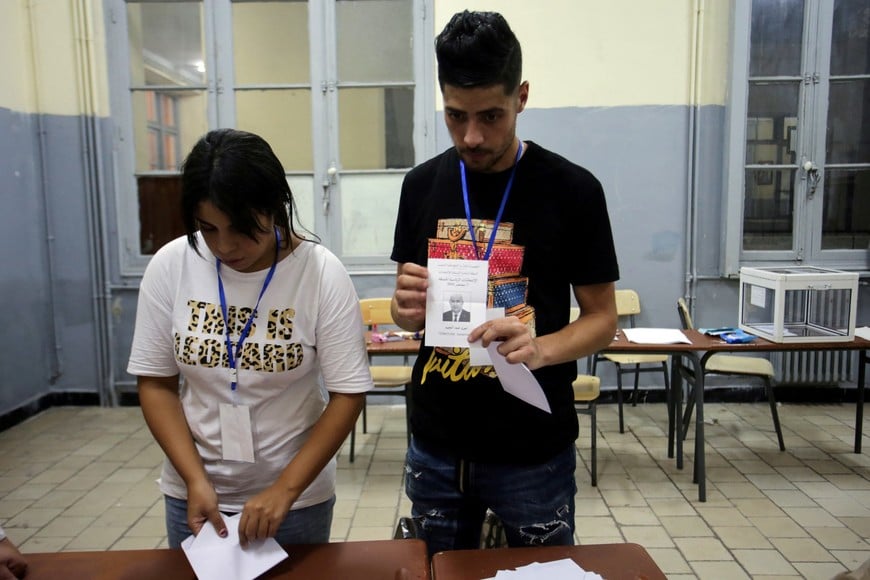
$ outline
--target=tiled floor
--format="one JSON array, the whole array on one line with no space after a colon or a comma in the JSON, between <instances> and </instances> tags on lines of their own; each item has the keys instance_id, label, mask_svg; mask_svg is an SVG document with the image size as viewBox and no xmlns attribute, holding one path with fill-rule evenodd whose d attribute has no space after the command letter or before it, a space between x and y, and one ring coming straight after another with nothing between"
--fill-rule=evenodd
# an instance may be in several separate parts
<instances>
[{"instance_id":1,"label":"tiled floor","mask_svg":"<svg viewBox=\"0 0 870 580\"><path fill-rule=\"evenodd\" d=\"M780 411L788 451L779 453L766 404L707 404L708 502L698 503L696 486L691 483L692 464L688 455L685 470L676 470L674 461L666 457L666 415L663 403L626 407L626 433L618 434L615 405L599 406L599 487L589 486L587 436L579 439L577 543L635 542L644 545L670 579L808 578L827 579L843 569L854 569L870 557L870 442L865 435L863 455L853 454L855 405L782 405ZM54 408L0 434L0 521L23 552L149 548L165 546L162 502L155 483L163 456L144 424L139 408ZM398 517L411 511L401 485L405 441L403 407L369 404L369 433L357 437L357 461L349 464L346 446L339 458L339 480L332 540L390 539ZM587 433L588 417L581 416L581 434Z\"/></svg>"}]
</instances>

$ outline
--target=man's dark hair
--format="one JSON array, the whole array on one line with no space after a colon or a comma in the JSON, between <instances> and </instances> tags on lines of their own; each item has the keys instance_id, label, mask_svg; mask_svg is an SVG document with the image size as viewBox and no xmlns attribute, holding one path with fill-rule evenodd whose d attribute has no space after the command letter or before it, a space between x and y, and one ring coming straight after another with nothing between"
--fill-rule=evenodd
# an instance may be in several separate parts
<instances>
[{"instance_id":1,"label":"man's dark hair","mask_svg":"<svg viewBox=\"0 0 870 580\"><path fill-rule=\"evenodd\" d=\"M195 216L200 203L207 200L229 217L234 228L239 232L255 239L255 231L263 231L256 214L272 216L280 232L283 246L289 244L291 233L296 233L292 226L294 206L292 195L283 166L268 143L261 137L252 133L230 129L219 129L208 132L195 144L182 166L182 190L181 201L182 217L189 244L196 250L198 224Z\"/></svg>"},{"instance_id":2,"label":"man's dark hair","mask_svg":"<svg viewBox=\"0 0 870 580\"><path fill-rule=\"evenodd\" d=\"M502 84L505 94L511 94L520 86L522 74L522 56L520 44L507 22L498 12L470 12L466 10L454 15L435 40L439 84L442 92L446 84L463 88L484 87Z\"/></svg>"}]
</instances>

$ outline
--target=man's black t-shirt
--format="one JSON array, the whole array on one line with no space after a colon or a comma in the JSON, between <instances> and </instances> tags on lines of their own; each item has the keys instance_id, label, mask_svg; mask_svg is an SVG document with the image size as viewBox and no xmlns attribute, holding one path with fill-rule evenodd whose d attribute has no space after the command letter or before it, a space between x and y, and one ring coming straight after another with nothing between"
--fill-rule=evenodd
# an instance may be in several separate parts
<instances>
[{"instance_id":1,"label":"man's black t-shirt","mask_svg":"<svg viewBox=\"0 0 870 580\"><path fill-rule=\"evenodd\" d=\"M539 336L557 331L568 323L573 286L613 282L620 276L602 186L590 172L530 141L519 163L501 222L500 232L513 231L507 249L523 252L518 276L490 276L490 296L497 283L523 283L524 302L508 309L523 313ZM504 392L491 367L468 367L468 349L422 347L415 364L409 404L413 436L421 443L466 460L502 463L540 463L574 442L579 432L571 384L577 373L574 361L533 371L546 395L553 413L548 414ZM452 245L444 231L467 231L458 155L453 148L409 171L403 183L392 255L394 262L427 265L430 239L440 238L437 243ZM495 220L511 171L490 174L467 172L468 198L472 220ZM460 227L443 227L447 221Z\"/></svg>"}]
</instances>

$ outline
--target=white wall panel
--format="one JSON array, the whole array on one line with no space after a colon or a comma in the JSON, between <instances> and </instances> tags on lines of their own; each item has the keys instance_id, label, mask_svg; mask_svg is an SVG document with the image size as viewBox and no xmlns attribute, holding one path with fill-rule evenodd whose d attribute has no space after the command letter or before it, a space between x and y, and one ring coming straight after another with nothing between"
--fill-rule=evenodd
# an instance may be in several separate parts
<instances>
[{"instance_id":1,"label":"white wall panel","mask_svg":"<svg viewBox=\"0 0 870 580\"><path fill-rule=\"evenodd\" d=\"M465 9L498 11L506 18L522 44L524 59L524 78L531 82L530 107L541 108L687 104L691 100L693 29L696 8L701 7L701 87L696 98L700 104L720 104L724 102L724 83L730 3L716 0L697 1L693 0L540 0L533 2L526 0L437 0L434 24L436 36L454 13Z\"/></svg>"}]
</instances>

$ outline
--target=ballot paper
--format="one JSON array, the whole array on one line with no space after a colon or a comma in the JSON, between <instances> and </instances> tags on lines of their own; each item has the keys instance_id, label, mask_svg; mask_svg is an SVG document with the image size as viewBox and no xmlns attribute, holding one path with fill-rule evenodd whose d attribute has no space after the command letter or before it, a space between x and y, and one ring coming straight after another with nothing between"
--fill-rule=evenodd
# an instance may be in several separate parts
<instances>
[{"instance_id":1,"label":"ballot paper","mask_svg":"<svg viewBox=\"0 0 870 580\"><path fill-rule=\"evenodd\" d=\"M501 342L492 341L487 348L493 366L504 390L514 396L550 414L551 409L541 386L526 365L522 363L514 364L507 362L504 356L498 353L497 349Z\"/></svg>"},{"instance_id":2,"label":"ballot paper","mask_svg":"<svg viewBox=\"0 0 870 580\"><path fill-rule=\"evenodd\" d=\"M600 580L604 580L599 574L585 570L569 558L543 563L536 562L511 570L501 570L493 577L482 580Z\"/></svg>"},{"instance_id":3,"label":"ballot paper","mask_svg":"<svg viewBox=\"0 0 870 580\"><path fill-rule=\"evenodd\" d=\"M621 330L630 342L641 344L670 344L681 343L692 344L691 342L681 330L668 328L630 328Z\"/></svg>"},{"instance_id":4,"label":"ballot paper","mask_svg":"<svg viewBox=\"0 0 870 580\"><path fill-rule=\"evenodd\" d=\"M243 549L239 542L238 526L241 514L224 518L228 534L226 538L220 538L211 522L206 522L197 536L192 535L183 540L181 546L196 575L199 580L221 580L229 578L236 580L253 580L289 556L280 546L274 538L252 541Z\"/></svg>"},{"instance_id":5,"label":"ballot paper","mask_svg":"<svg viewBox=\"0 0 870 580\"><path fill-rule=\"evenodd\" d=\"M855 330L855 336L858 337L863 338L866 340L870 340L870 327L857 327Z\"/></svg>"},{"instance_id":6,"label":"ballot paper","mask_svg":"<svg viewBox=\"0 0 870 580\"><path fill-rule=\"evenodd\" d=\"M492 362L488 350L480 345L480 341L474 343L479 346L469 346L469 366L491 366ZM501 307L487 309L486 314L486 321L493 320L505 317L505 309Z\"/></svg>"}]
</instances>

